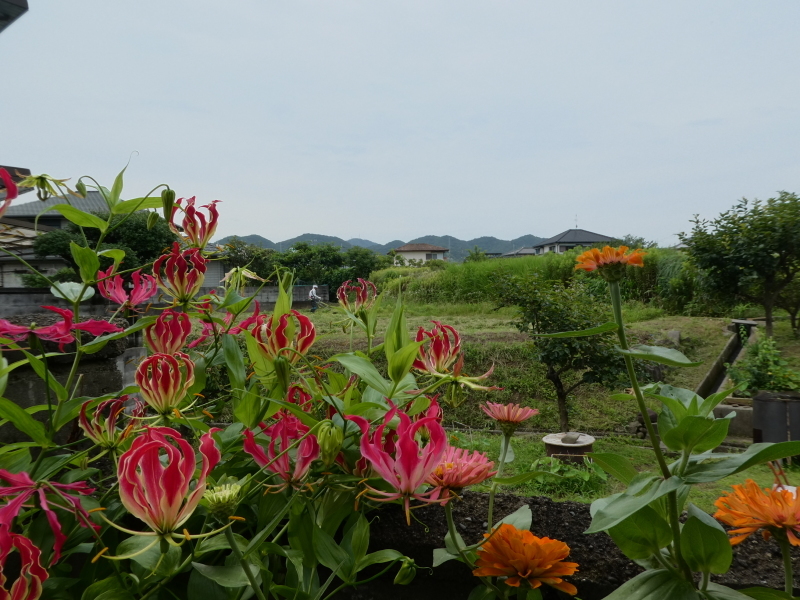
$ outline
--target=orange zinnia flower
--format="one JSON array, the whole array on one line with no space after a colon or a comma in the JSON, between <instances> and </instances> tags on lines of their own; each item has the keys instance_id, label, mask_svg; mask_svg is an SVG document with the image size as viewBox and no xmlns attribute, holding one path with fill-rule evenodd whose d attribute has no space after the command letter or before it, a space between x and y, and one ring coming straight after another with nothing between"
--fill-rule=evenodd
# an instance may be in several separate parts
<instances>
[{"instance_id":1,"label":"orange zinnia flower","mask_svg":"<svg viewBox=\"0 0 800 600\"><path fill-rule=\"evenodd\" d=\"M577 592L577 587L567 582L563 581L562 577L572 575L577 571L578 563L562 562L569 554L570 550L565 543L545 537L541 538L534 536L530 531L518 529L510 524L502 524L490 539L478 549L477 567L472 574L479 577L490 576L506 577L505 584L514 587L519 587L524 579L533 590L545 584L574 596Z\"/></svg>"},{"instance_id":2,"label":"orange zinnia flower","mask_svg":"<svg viewBox=\"0 0 800 600\"><path fill-rule=\"evenodd\" d=\"M599 269L605 279L615 281L622 278L626 265L642 267L644 252L640 249L633 250L630 254L625 254L629 249L626 245L615 248L605 246L602 251L598 249L591 249L581 254L576 258L577 264L575 268L591 272Z\"/></svg>"},{"instance_id":3,"label":"orange zinnia flower","mask_svg":"<svg viewBox=\"0 0 800 600\"><path fill-rule=\"evenodd\" d=\"M736 528L729 531L731 545L738 544L761 528L766 529L770 534L784 530L791 545L800 546L800 538L796 535L800 533L800 499L791 490L760 488L753 480L747 479L744 486L732 485L733 491L715 501L715 506L719 509L713 516L726 524Z\"/></svg>"}]
</instances>

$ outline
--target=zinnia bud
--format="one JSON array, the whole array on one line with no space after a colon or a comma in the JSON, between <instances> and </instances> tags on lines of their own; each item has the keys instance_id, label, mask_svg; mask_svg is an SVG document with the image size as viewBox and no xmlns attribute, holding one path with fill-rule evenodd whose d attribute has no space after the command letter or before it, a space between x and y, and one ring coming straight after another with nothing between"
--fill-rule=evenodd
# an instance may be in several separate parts
<instances>
[{"instance_id":1,"label":"zinnia bud","mask_svg":"<svg viewBox=\"0 0 800 600\"><path fill-rule=\"evenodd\" d=\"M135 382L140 387L141 395L147 404L162 415L169 415L180 405L194 381L194 364L187 355L178 351L175 355L155 354L142 361L137 369L135 376Z\"/></svg>"},{"instance_id":2,"label":"zinnia bud","mask_svg":"<svg viewBox=\"0 0 800 600\"><path fill-rule=\"evenodd\" d=\"M204 499L212 516L222 523L227 523L230 516L234 515L238 505L241 486L237 484L221 484L205 492Z\"/></svg>"},{"instance_id":3,"label":"zinnia bud","mask_svg":"<svg viewBox=\"0 0 800 600\"><path fill-rule=\"evenodd\" d=\"M192 326L189 315L168 309L162 312L154 323L145 328L144 337L147 344L154 353L167 354L174 354L182 350L191 331Z\"/></svg>"}]
</instances>

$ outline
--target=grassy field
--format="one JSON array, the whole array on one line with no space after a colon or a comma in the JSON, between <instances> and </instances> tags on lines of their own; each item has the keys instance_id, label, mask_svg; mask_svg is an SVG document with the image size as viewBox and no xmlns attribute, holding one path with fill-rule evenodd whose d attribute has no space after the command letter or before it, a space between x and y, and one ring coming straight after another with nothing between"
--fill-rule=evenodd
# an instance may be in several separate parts
<instances>
[{"instance_id":1,"label":"grassy field","mask_svg":"<svg viewBox=\"0 0 800 600\"><path fill-rule=\"evenodd\" d=\"M408 308L408 325L412 336L419 326L430 328L433 319L455 326L462 336L465 352L465 371L471 375L483 374L494 365L494 373L489 383L505 388L499 392L472 392L465 404L445 414L449 424L483 428L491 426L490 420L480 411L479 406L483 401L512 402L536 408L541 412L533 426L538 430L558 431L558 417L551 384L545 379L544 369L536 360L529 336L518 331L513 324L515 313L510 307L495 311L490 303L474 304L411 304ZM668 331L679 330L682 338L681 349L693 360L708 363L717 356L730 335L725 328L728 321L723 319L664 316L663 311L637 303L626 305L625 317L630 323L630 337L637 342L653 345L665 344ZM620 390L610 390L597 385L585 385L578 389L570 401L571 428L586 431L621 432L627 423L635 419L637 412L634 403L613 401L609 397ZM323 357L350 350L350 335L342 332L340 314L333 305L315 312L312 319L321 335L314 352ZM705 368L667 369L664 375L664 382L693 389L705 375ZM388 323L392 303L388 301L381 316L378 331ZM365 350L364 338L357 331L353 348Z\"/></svg>"},{"instance_id":2,"label":"grassy field","mask_svg":"<svg viewBox=\"0 0 800 600\"><path fill-rule=\"evenodd\" d=\"M524 496L546 495L556 500L589 503L595 500L624 490L625 486L613 478L603 481L594 475L588 482L574 481L543 483L533 481L503 489ZM713 483L701 484L694 487L689 500L707 512L714 512L713 502L735 484L741 484L749 477L765 488L773 484L773 474L767 466L761 465ZM624 456L641 472L645 471L658 472L653 450L646 441L619 436L610 436L598 439L594 446L594 452L615 453ZM504 476L509 476L529 471L533 462L545 456L545 449L540 436L516 436L512 441L515 454L515 461L505 467ZM488 453L490 459L498 461L502 436L478 431L452 432L449 440L455 445ZM488 486L483 486L475 491L488 491ZM790 480L795 475L790 473Z\"/></svg>"}]
</instances>

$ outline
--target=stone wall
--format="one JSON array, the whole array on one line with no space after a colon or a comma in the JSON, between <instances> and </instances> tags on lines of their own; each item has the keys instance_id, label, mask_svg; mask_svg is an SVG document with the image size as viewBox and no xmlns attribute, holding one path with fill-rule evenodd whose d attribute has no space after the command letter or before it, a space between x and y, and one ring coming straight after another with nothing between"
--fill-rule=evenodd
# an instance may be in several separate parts
<instances>
[{"instance_id":1,"label":"stone wall","mask_svg":"<svg viewBox=\"0 0 800 600\"><path fill-rule=\"evenodd\" d=\"M49 305L64 308L71 308L70 304L53 296L47 288L0 288L0 318L5 318L40 313L48 313L41 307ZM117 305L108 301L96 293L90 300L81 305L81 314L98 318L108 317L117 309ZM264 311L273 308L278 296L278 288L274 286L263 287L256 298ZM292 291L294 308L308 308L311 303L307 300L311 285L296 285ZM328 285L320 285L318 289L318 295L324 299L328 297ZM247 295L254 294L257 288L246 288ZM210 292L213 288L202 288L201 294Z\"/></svg>"}]
</instances>

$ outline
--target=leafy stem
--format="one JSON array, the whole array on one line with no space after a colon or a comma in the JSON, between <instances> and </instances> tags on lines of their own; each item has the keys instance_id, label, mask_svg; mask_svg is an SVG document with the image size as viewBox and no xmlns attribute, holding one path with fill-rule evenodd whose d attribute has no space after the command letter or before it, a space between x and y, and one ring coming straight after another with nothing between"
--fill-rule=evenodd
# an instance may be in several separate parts
<instances>
[{"instance_id":1,"label":"leafy stem","mask_svg":"<svg viewBox=\"0 0 800 600\"><path fill-rule=\"evenodd\" d=\"M504 435L498 468L491 487L489 496L488 513L487 519L488 525L488 532L492 533L493 521L494 501L498 486L495 480L501 478L510 444L511 433L506 433Z\"/></svg>"}]
</instances>

